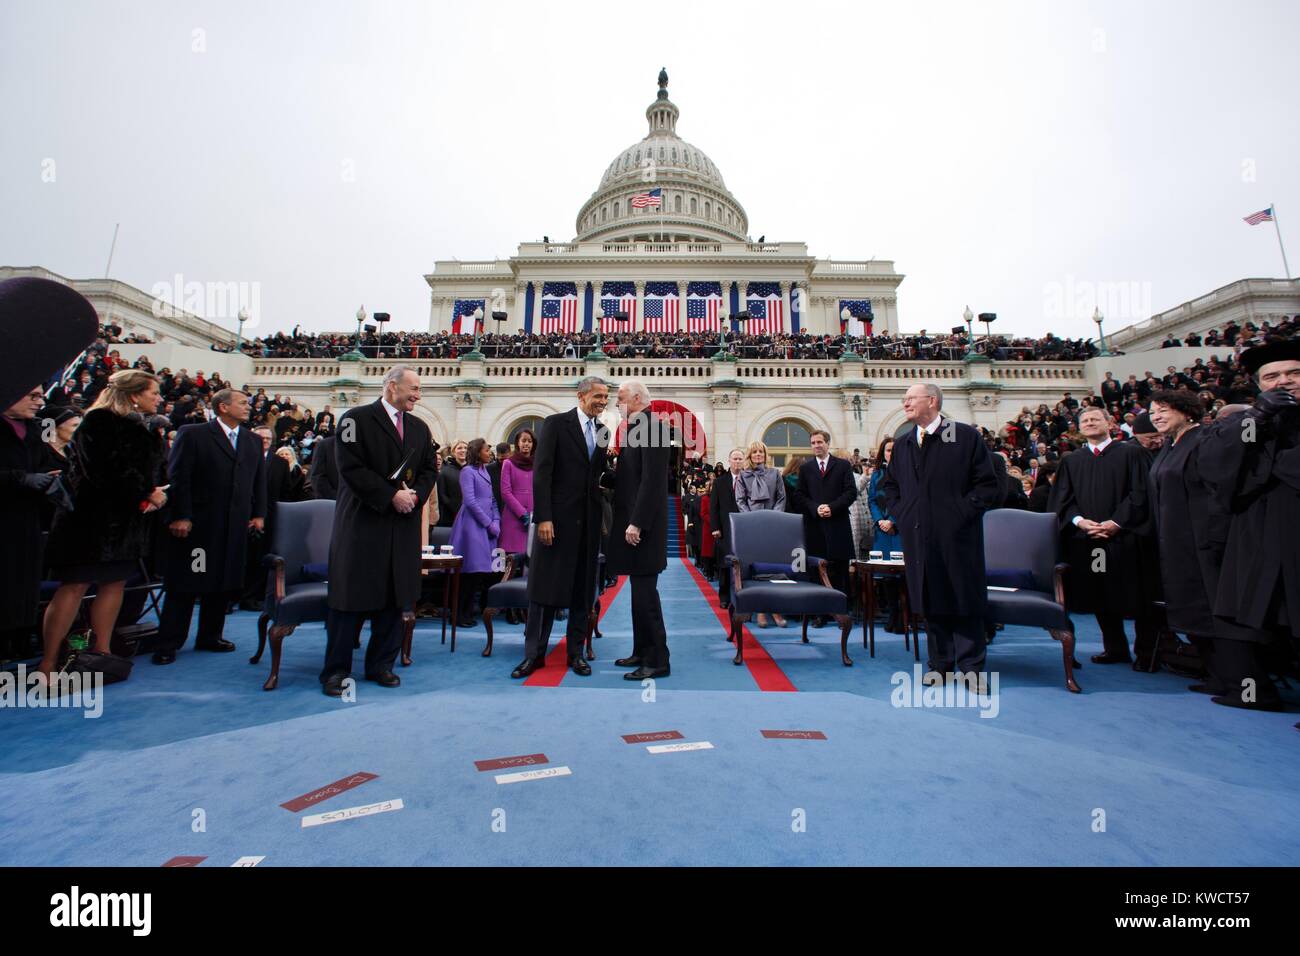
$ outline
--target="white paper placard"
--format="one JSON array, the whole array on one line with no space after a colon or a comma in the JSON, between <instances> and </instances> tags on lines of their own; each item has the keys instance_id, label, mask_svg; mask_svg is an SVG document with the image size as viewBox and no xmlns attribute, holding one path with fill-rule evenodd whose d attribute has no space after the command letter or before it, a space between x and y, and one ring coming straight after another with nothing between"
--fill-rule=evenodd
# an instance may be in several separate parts
<instances>
[{"instance_id":1,"label":"white paper placard","mask_svg":"<svg viewBox=\"0 0 1300 956\"><path fill-rule=\"evenodd\" d=\"M566 766L560 766L506 774L496 775L495 779L498 784L508 784L546 778L571 775L571 770Z\"/></svg>"},{"instance_id":2,"label":"white paper placard","mask_svg":"<svg viewBox=\"0 0 1300 956\"><path fill-rule=\"evenodd\" d=\"M383 801L369 805L347 808L336 811L306 816L302 818L301 826L304 828L403 809L403 803L401 799Z\"/></svg>"},{"instance_id":3,"label":"white paper placard","mask_svg":"<svg viewBox=\"0 0 1300 956\"><path fill-rule=\"evenodd\" d=\"M647 747L648 752L656 754L674 752L713 749L713 745L709 742L705 741L699 742L691 742L661 745L651 745Z\"/></svg>"}]
</instances>

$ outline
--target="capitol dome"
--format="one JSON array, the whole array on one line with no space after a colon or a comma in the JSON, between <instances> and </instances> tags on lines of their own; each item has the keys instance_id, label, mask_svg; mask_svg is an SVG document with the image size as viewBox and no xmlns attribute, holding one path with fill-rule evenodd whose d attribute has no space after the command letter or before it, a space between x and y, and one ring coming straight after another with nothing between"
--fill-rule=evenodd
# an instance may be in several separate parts
<instances>
[{"instance_id":1,"label":"capitol dome","mask_svg":"<svg viewBox=\"0 0 1300 956\"><path fill-rule=\"evenodd\" d=\"M597 189L580 210L576 222L577 240L633 241L745 241L748 227L747 214L728 190L718 168L704 152L676 135L678 108L668 99L666 70L660 70L658 97L645 111L650 130L643 139L619 153L606 169ZM661 190L661 205L657 208L632 206L633 197L656 189Z\"/></svg>"}]
</instances>

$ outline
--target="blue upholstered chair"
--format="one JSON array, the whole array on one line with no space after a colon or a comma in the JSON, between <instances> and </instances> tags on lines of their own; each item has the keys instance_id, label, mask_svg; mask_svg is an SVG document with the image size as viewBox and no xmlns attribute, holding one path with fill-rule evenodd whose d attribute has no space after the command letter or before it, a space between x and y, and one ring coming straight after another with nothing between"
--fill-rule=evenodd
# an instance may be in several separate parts
<instances>
[{"instance_id":1,"label":"blue upholstered chair","mask_svg":"<svg viewBox=\"0 0 1300 956\"><path fill-rule=\"evenodd\" d=\"M327 572L335 506L334 500L321 499L298 502L283 502L278 505L271 551L263 560L268 572L267 589L263 612L258 621L259 643L257 652L249 661L255 664L260 660L269 635L272 658L271 672L262 689L270 691L277 687L283 639L292 633L299 624L326 620L328 587Z\"/></svg>"},{"instance_id":2,"label":"blue upholstered chair","mask_svg":"<svg viewBox=\"0 0 1300 956\"><path fill-rule=\"evenodd\" d=\"M1078 664L1074 659L1075 637L1073 623L1066 611L1063 576L1068 566L1059 562L1059 535L1056 515L1049 513L1037 513L1012 509L997 509L984 513L983 527L989 614L991 622L1045 628L1062 646L1067 687L1073 693L1081 692L1072 672ZM993 590L994 586L1013 590Z\"/></svg>"},{"instance_id":3,"label":"blue upholstered chair","mask_svg":"<svg viewBox=\"0 0 1300 956\"><path fill-rule=\"evenodd\" d=\"M535 545L536 524L530 524L527 541L528 553L510 553L506 557L503 579L487 591L487 605L483 610L483 621L487 636L487 644L481 656L491 656L494 638L492 621L498 611L510 609L527 611L529 603L527 593L527 574L529 557ZM600 554L597 565L597 597L588 621L585 640L584 655L586 660L595 660L592 648L592 638L599 612L600 583L603 577L604 555Z\"/></svg>"},{"instance_id":4,"label":"blue upholstered chair","mask_svg":"<svg viewBox=\"0 0 1300 956\"><path fill-rule=\"evenodd\" d=\"M733 664L743 664L743 625L756 613L834 617L841 628L841 657L845 667L853 663L846 650L852 619L847 595L831 587L824 559L812 556L805 557L806 574L793 565L796 555L804 554L803 519L799 514L764 510L731 514L731 553L728 557L732 579L732 598L730 610L731 632L728 639L737 645ZM801 640L808 642L806 620Z\"/></svg>"}]
</instances>

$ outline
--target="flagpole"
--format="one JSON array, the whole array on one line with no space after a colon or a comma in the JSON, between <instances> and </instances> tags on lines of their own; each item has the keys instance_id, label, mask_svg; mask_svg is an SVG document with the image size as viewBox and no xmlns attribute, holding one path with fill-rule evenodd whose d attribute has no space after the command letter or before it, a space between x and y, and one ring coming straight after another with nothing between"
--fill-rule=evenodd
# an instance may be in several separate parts
<instances>
[{"instance_id":1,"label":"flagpole","mask_svg":"<svg viewBox=\"0 0 1300 956\"><path fill-rule=\"evenodd\" d=\"M1270 206L1281 253L1283 259L1285 275L1288 280L1292 279L1280 231L1280 226L1275 203Z\"/></svg>"}]
</instances>

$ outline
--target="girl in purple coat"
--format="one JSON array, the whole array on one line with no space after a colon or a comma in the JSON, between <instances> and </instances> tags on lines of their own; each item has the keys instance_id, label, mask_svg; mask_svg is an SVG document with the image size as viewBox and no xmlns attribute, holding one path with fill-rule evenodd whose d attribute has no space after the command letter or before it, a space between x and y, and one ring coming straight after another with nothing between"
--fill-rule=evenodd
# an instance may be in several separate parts
<instances>
[{"instance_id":1,"label":"girl in purple coat","mask_svg":"<svg viewBox=\"0 0 1300 956\"><path fill-rule=\"evenodd\" d=\"M498 572L494 568L494 551L497 547L500 530L500 514L494 498L491 480L484 466L491 460L491 449L485 439L477 438L469 443L466 458L466 466L462 469L459 482L462 495L462 504L453 523L450 540L454 553L463 557L458 627L474 627L473 604L475 593L486 588L490 579Z\"/></svg>"},{"instance_id":2,"label":"girl in purple coat","mask_svg":"<svg viewBox=\"0 0 1300 956\"><path fill-rule=\"evenodd\" d=\"M530 429L525 428L520 431L515 440L516 448L514 454L503 463L501 474L501 494L503 505L502 525L499 546L508 553L523 553L526 549L527 533L533 509L532 472L533 463L532 454L536 439Z\"/></svg>"}]
</instances>

